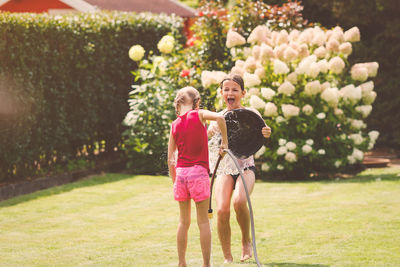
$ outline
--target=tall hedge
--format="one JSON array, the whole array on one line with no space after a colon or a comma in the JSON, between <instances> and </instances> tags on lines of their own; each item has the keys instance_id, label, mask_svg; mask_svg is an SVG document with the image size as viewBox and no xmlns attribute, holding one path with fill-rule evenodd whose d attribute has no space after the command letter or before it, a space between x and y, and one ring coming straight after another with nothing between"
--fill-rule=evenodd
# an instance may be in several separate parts
<instances>
[{"instance_id":1,"label":"tall hedge","mask_svg":"<svg viewBox=\"0 0 400 267\"><path fill-rule=\"evenodd\" d=\"M36 175L44 171L47 172L66 164L69 160L91 156L100 151L111 151L121 146L122 120L129 109L127 101L133 77L131 73L137 66L128 58L128 51L133 42L140 44L148 51L156 51L157 40L169 32L174 32L177 36L182 30L182 19L175 16L145 14L100 12L96 13L64 16L0 13L0 176L0 180L16 176L23 177Z\"/></svg>"}]
</instances>

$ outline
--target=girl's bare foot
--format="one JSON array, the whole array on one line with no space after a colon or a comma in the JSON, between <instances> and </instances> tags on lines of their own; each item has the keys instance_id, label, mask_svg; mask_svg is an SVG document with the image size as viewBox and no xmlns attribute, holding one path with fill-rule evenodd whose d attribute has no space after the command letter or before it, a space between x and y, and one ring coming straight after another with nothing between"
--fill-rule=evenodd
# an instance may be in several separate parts
<instances>
[{"instance_id":1,"label":"girl's bare foot","mask_svg":"<svg viewBox=\"0 0 400 267\"><path fill-rule=\"evenodd\" d=\"M231 256L227 258L225 258L224 263L225 264L234 262L233 261L233 257Z\"/></svg>"},{"instance_id":2,"label":"girl's bare foot","mask_svg":"<svg viewBox=\"0 0 400 267\"><path fill-rule=\"evenodd\" d=\"M242 256L240 260L241 260L241 262L245 261L251 258L252 256L252 246L251 242L248 242L242 246Z\"/></svg>"}]
</instances>

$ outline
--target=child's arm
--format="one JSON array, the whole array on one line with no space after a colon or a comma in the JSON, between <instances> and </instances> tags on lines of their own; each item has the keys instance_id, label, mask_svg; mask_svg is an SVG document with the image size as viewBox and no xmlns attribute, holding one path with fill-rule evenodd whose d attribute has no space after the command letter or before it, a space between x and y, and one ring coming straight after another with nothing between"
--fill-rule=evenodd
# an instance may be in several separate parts
<instances>
[{"instance_id":1,"label":"child's arm","mask_svg":"<svg viewBox=\"0 0 400 267\"><path fill-rule=\"evenodd\" d=\"M176 174L175 163L176 165L175 153L176 149L177 149L175 141L172 134L172 129L171 129L169 138L168 151L168 164L169 174L174 184L176 178Z\"/></svg>"},{"instance_id":2,"label":"child's arm","mask_svg":"<svg viewBox=\"0 0 400 267\"><path fill-rule=\"evenodd\" d=\"M221 133L222 139L220 150L220 154L223 155L226 153L222 150L228 149L228 141L226 124L224 116L215 112L213 112L205 110L199 110L199 114L200 120L204 123L208 120L213 120L217 122L219 128Z\"/></svg>"}]
</instances>

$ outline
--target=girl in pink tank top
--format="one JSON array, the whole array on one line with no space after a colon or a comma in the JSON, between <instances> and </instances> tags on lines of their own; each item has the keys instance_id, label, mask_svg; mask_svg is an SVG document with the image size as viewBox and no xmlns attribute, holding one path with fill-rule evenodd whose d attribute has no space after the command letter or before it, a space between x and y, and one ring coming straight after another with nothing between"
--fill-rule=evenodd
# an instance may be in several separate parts
<instances>
[{"instance_id":1,"label":"girl in pink tank top","mask_svg":"<svg viewBox=\"0 0 400 267\"><path fill-rule=\"evenodd\" d=\"M178 90L174 103L175 108L178 118L172 123L170 134L168 148L168 161L169 173L172 179L174 186L174 198L178 201L180 209L180 215L177 234L177 246L179 262L179 266L186 266L185 252L187 245L187 236L190 223L191 207L191 199L195 201L197 212L197 221L200 232L200 240L203 257L203 266L210 266L211 244L211 235L208 217L208 208L210 192L209 169L209 160L207 130L205 124L207 120L216 121L220 130L222 137L222 141L219 150L220 155L224 155L223 150L228 148L227 130L225 120L223 116L214 112L199 109L200 95L198 91L192 87L186 87ZM177 150L177 159L175 156Z\"/></svg>"}]
</instances>

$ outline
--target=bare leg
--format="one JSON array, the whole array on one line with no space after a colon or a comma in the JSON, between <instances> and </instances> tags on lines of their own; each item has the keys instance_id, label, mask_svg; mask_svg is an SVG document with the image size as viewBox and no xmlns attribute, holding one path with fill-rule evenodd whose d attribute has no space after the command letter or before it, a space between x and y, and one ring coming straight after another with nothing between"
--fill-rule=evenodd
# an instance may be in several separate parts
<instances>
[{"instance_id":1,"label":"bare leg","mask_svg":"<svg viewBox=\"0 0 400 267\"><path fill-rule=\"evenodd\" d=\"M230 175L225 175L221 176L218 176L216 180L216 186L215 191L217 211L218 216L217 221L217 226L218 234L222 249L224 255L225 263L232 262L233 260L231 249L231 239L230 216L230 204L234 183L234 181Z\"/></svg>"},{"instance_id":2,"label":"bare leg","mask_svg":"<svg viewBox=\"0 0 400 267\"><path fill-rule=\"evenodd\" d=\"M190 200L185 200L187 201L179 201L180 212L180 216L179 221L177 233L177 246L179 262L178 266L181 267L186 267L186 262L185 258L187 246L188 235L188 231L190 224L191 208L191 204Z\"/></svg>"},{"instance_id":3,"label":"bare leg","mask_svg":"<svg viewBox=\"0 0 400 267\"><path fill-rule=\"evenodd\" d=\"M241 177L238 177L233 195L233 199L234 207L236 214L236 218L240 227L242 234L242 254L241 261L244 261L252 257L252 249L250 231L250 217L249 210L247 204L247 199L246 194L243 183ZM255 178L254 171L246 170L243 175L245 179L247 188L250 194L254 188Z\"/></svg>"},{"instance_id":4,"label":"bare leg","mask_svg":"<svg viewBox=\"0 0 400 267\"><path fill-rule=\"evenodd\" d=\"M197 223L199 228L200 234L200 242L202 251L203 259L203 267L210 267L211 244L211 233L208 216L208 209L209 199L207 199L196 203L197 219Z\"/></svg>"}]
</instances>

